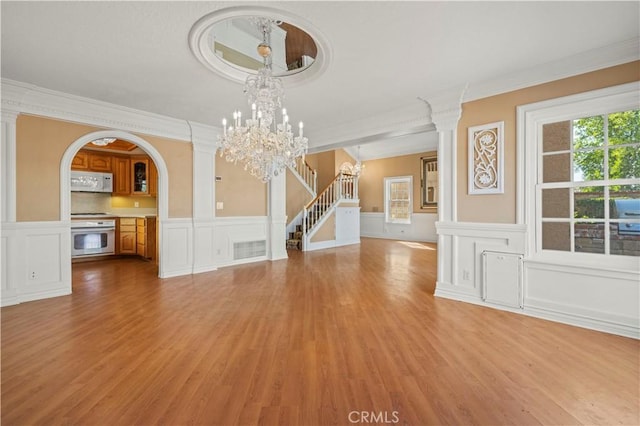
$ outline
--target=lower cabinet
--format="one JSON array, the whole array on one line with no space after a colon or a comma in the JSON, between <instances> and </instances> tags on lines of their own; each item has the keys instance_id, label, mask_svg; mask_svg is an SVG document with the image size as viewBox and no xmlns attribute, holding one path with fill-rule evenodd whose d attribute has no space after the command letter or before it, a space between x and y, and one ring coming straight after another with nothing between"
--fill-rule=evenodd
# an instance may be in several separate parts
<instances>
[{"instance_id":1,"label":"lower cabinet","mask_svg":"<svg viewBox=\"0 0 640 426\"><path fill-rule=\"evenodd\" d=\"M144 218L137 218L136 221L137 237L136 252L138 255L151 260L154 260L156 256L156 221L155 217L146 217Z\"/></svg>"},{"instance_id":2,"label":"lower cabinet","mask_svg":"<svg viewBox=\"0 0 640 426\"><path fill-rule=\"evenodd\" d=\"M117 242L119 243L117 246L116 254L136 254L137 250L136 243L136 218L119 218L118 235Z\"/></svg>"}]
</instances>

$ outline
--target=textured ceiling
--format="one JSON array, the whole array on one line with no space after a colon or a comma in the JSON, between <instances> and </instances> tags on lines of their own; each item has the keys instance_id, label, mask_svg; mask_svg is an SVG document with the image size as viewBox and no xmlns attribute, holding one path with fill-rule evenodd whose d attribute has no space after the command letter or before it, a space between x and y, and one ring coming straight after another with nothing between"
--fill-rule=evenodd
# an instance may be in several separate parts
<instances>
[{"instance_id":1,"label":"textured ceiling","mask_svg":"<svg viewBox=\"0 0 640 426\"><path fill-rule=\"evenodd\" d=\"M407 142L421 148L419 136L385 137L384 132L377 138L362 124L372 120L382 123L399 111L425 107L419 99L449 88L475 85L544 66L590 50L602 48L639 37L639 2L283 2L279 3L197 2L22 2L2 1L2 77L60 91L181 119L216 125L234 109L246 107L241 85L213 74L197 61L189 49L188 36L192 25L204 15L226 7L254 4L280 9L314 25L329 44L330 63L323 74L305 83L288 85L285 78L286 106L293 121L303 120L311 146L318 150L333 144L362 145L362 157L372 158L394 152L389 147L397 144L399 153ZM369 137L345 139L337 137L345 128ZM423 135L426 145L433 136Z\"/></svg>"}]
</instances>

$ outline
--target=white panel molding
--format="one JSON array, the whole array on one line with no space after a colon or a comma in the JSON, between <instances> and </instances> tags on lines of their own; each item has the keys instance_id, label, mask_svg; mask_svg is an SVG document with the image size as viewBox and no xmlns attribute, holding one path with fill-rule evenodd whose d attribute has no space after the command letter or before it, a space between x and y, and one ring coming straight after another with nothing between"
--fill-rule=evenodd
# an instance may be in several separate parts
<instances>
[{"instance_id":1,"label":"white panel molding","mask_svg":"<svg viewBox=\"0 0 640 426\"><path fill-rule=\"evenodd\" d=\"M183 275L187 275L193 273L193 250L194 246L193 237L193 223L191 218L169 218L159 222L162 238L160 246L162 260L159 266L159 274L160 278L165 278Z\"/></svg>"},{"instance_id":2,"label":"white panel molding","mask_svg":"<svg viewBox=\"0 0 640 426\"><path fill-rule=\"evenodd\" d=\"M360 236L365 237L399 240L422 242L437 242L437 237L435 225L437 218L437 214L431 213L412 213L412 224L391 224L385 223L385 217L384 213L378 212L360 212Z\"/></svg>"},{"instance_id":3,"label":"white panel molding","mask_svg":"<svg viewBox=\"0 0 640 426\"><path fill-rule=\"evenodd\" d=\"M2 291L0 303L3 306L41 299L71 294L71 259L70 226L69 221L53 221L51 222L6 222L2 224Z\"/></svg>"},{"instance_id":4,"label":"white panel molding","mask_svg":"<svg viewBox=\"0 0 640 426\"><path fill-rule=\"evenodd\" d=\"M187 142L191 142L191 130L189 125L186 121L144 111L42 88L34 85L7 79L2 79L2 108L22 113L36 115L101 127L112 128L181 140ZM199 125L203 127L210 127L203 124Z\"/></svg>"},{"instance_id":5,"label":"white panel molding","mask_svg":"<svg viewBox=\"0 0 640 426\"><path fill-rule=\"evenodd\" d=\"M598 311L581 309L577 307L565 304L558 304L545 300L533 298L526 298L527 305L523 313L529 316L580 327L628 337L638 339L640 339L640 328L637 317L625 316Z\"/></svg>"},{"instance_id":6,"label":"white panel molding","mask_svg":"<svg viewBox=\"0 0 640 426\"><path fill-rule=\"evenodd\" d=\"M437 282L435 296L442 297L582 327L640 339L640 286L640 272L636 270L612 269L598 262L577 265L527 256L527 226L523 224L437 222L438 237L443 241L438 247L448 258ZM482 301L481 288L482 268L481 255L486 250L524 255L523 309L514 308ZM465 280L466 275L471 281Z\"/></svg>"},{"instance_id":7,"label":"white panel molding","mask_svg":"<svg viewBox=\"0 0 640 426\"><path fill-rule=\"evenodd\" d=\"M511 224L487 223L463 222L438 222L435 224L439 234L447 235L470 236L484 236L491 235L495 237L498 234L517 234L526 232L527 229L525 225Z\"/></svg>"},{"instance_id":8,"label":"white panel molding","mask_svg":"<svg viewBox=\"0 0 640 426\"><path fill-rule=\"evenodd\" d=\"M268 244L268 238L269 220L267 216L244 216L242 217L219 217L215 219L214 230L216 237L214 243L214 249L215 263L217 267L223 267L255 262L257 261L268 260L267 256L261 257L233 260L233 244L237 242L244 242L265 240Z\"/></svg>"},{"instance_id":9,"label":"white panel molding","mask_svg":"<svg viewBox=\"0 0 640 426\"><path fill-rule=\"evenodd\" d=\"M585 51L575 55L563 58L559 60L516 72L511 74L499 76L489 81L471 83L462 101L467 102L521 89L614 66L635 61L640 59L640 39L633 38L615 44Z\"/></svg>"},{"instance_id":10,"label":"white panel molding","mask_svg":"<svg viewBox=\"0 0 640 426\"><path fill-rule=\"evenodd\" d=\"M286 247L286 241L287 237L286 230L287 221L286 208L286 171L280 175L272 177L268 184L268 217L269 235L267 239L267 255L270 260L278 260L288 258Z\"/></svg>"},{"instance_id":11,"label":"white panel molding","mask_svg":"<svg viewBox=\"0 0 640 426\"><path fill-rule=\"evenodd\" d=\"M194 220L193 223L193 242L194 246L193 253L193 274L216 270L215 245L215 220Z\"/></svg>"}]
</instances>

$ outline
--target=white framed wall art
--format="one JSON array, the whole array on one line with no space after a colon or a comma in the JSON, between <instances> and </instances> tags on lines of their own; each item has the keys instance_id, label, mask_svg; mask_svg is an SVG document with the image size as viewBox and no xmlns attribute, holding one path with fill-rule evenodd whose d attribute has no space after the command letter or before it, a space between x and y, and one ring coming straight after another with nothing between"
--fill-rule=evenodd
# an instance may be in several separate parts
<instances>
[{"instance_id":1,"label":"white framed wall art","mask_svg":"<svg viewBox=\"0 0 640 426\"><path fill-rule=\"evenodd\" d=\"M503 182L504 178L504 122L502 121L468 128L468 193L472 195L489 194L500 194L504 192Z\"/></svg>"}]
</instances>

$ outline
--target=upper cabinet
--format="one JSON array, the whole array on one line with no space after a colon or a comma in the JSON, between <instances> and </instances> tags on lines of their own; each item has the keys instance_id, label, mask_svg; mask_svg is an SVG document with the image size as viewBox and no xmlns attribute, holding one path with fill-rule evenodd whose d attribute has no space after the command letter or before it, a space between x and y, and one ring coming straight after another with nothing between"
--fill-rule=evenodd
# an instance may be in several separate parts
<instances>
[{"instance_id":1,"label":"upper cabinet","mask_svg":"<svg viewBox=\"0 0 640 426\"><path fill-rule=\"evenodd\" d=\"M131 161L132 195L149 195L149 184L150 170L149 166L150 160L148 157L131 156Z\"/></svg>"},{"instance_id":2,"label":"upper cabinet","mask_svg":"<svg viewBox=\"0 0 640 426\"><path fill-rule=\"evenodd\" d=\"M96 152L96 153L83 150L80 150L72 160L71 169L79 171L106 172L112 172L112 168L111 155Z\"/></svg>"},{"instance_id":3,"label":"upper cabinet","mask_svg":"<svg viewBox=\"0 0 640 426\"><path fill-rule=\"evenodd\" d=\"M114 156L112 157L113 175L113 195L131 195L131 163L129 157Z\"/></svg>"},{"instance_id":4,"label":"upper cabinet","mask_svg":"<svg viewBox=\"0 0 640 426\"><path fill-rule=\"evenodd\" d=\"M114 195L144 195L157 196L157 170L153 161L148 155L115 155L103 152L86 150L82 149L76 155L72 161L71 169L75 171L108 172L113 174L113 181L114 185L113 192Z\"/></svg>"}]
</instances>

